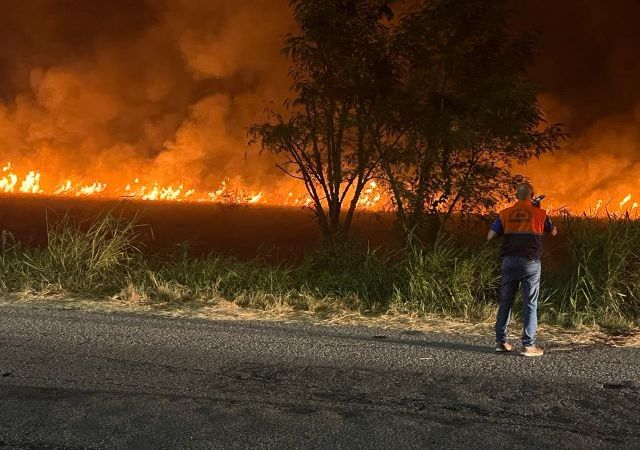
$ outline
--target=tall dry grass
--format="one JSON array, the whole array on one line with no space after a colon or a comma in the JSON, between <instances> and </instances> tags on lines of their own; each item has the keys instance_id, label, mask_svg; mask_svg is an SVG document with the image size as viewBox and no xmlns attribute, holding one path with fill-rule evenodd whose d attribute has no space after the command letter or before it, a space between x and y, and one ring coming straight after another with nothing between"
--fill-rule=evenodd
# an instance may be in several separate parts
<instances>
[{"instance_id":1,"label":"tall dry grass","mask_svg":"<svg viewBox=\"0 0 640 450\"><path fill-rule=\"evenodd\" d=\"M407 248L406 257L403 263L403 283L396 288L395 304L402 309L422 313L440 313L470 320L485 319L493 313L493 304L496 300L499 286L499 260L496 247L465 248L457 243L453 237L440 234L430 248L410 238Z\"/></svg>"}]
</instances>

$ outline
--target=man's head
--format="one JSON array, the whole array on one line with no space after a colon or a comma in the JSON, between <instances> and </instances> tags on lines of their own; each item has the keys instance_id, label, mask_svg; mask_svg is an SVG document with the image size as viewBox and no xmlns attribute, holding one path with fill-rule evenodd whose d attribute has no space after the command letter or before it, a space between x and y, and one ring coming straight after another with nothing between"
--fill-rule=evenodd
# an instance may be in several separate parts
<instances>
[{"instance_id":1,"label":"man's head","mask_svg":"<svg viewBox=\"0 0 640 450\"><path fill-rule=\"evenodd\" d=\"M532 199L534 194L533 187L528 182L522 182L517 184L516 193L517 199L523 201Z\"/></svg>"}]
</instances>

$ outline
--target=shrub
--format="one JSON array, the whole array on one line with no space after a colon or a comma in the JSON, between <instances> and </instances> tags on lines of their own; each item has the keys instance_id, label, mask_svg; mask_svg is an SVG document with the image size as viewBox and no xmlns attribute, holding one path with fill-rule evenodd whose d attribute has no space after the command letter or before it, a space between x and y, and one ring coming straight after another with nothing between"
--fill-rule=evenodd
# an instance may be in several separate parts
<instances>
[{"instance_id":1,"label":"shrub","mask_svg":"<svg viewBox=\"0 0 640 450\"><path fill-rule=\"evenodd\" d=\"M379 249L364 248L349 242L333 242L306 256L301 266L293 272L299 290L310 292L314 296L319 297L343 299L353 309L364 311L378 311L387 307L392 299L396 286L402 283L402 275L395 260L396 254L392 253L386 253Z\"/></svg>"}]
</instances>

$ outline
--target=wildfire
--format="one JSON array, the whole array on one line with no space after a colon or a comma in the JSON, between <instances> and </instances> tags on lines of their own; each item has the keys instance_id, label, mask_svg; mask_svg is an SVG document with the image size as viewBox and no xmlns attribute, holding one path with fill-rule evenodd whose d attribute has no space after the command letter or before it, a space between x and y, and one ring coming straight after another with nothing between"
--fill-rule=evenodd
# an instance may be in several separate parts
<instances>
[{"instance_id":1,"label":"wildfire","mask_svg":"<svg viewBox=\"0 0 640 450\"><path fill-rule=\"evenodd\" d=\"M604 200L600 199L596 202L595 209L596 214L600 211L603 205L603 201Z\"/></svg>"},{"instance_id":2,"label":"wildfire","mask_svg":"<svg viewBox=\"0 0 640 450\"><path fill-rule=\"evenodd\" d=\"M261 191L257 194L252 196L251 197L248 201L248 203L253 204L257 203L261 200L263 195Z\"/></svg>"},{"instance_id":3,"label":"wildfire","mask_svg":"<svg viewBox=\"0 0 640 450\"><path fill-rule=\"evenodd\" d=\"M608 207L612 204L612 199L606 202L602 199L598 199L594 206L590 208L590 212L594 215L598 216L599 215L613 214L624 213L630 214L632 213L636 215L638 214L639 203L635 201L631 203L632 198L633 198L631 193L628 193L618 204L618 210L612 209Z\"/></svg>"},{"instance_id":4,"label":"wildfire","mask_svg":"<svg viewBox=\"0 0 640 450\"><path fill-rule=\"evenodd\" d=\"M47 177L40 171L29 171L20 176L14 169L11 163L7 163L2 169L0 176L0 193L49 195L65 197L83 197L126 198L149 201L204 202L230 204L294 206L309 207L313 200L305 193L298 191L290 191L283 194L261 190L252 191L245 186L233 186L229 179L223 180L216 189L204 189L188 186L183 183L166 185L158 182L145 183L138 177L120 185L98 180L85 184L66 179L56 184L47 183L54 188L46 189L41 185ZM384 190L374 181L370 181L363 191L359 204L362 209L375 210L384 209L388 203Z\"/></svg>"},{"instance_id":5,"label":"wildfire","mask_svg":"<svg viewBox=\"0 0 640 450\"><path fill-rule=\"evenodd\" d=\"M233 205L263 205L301 207L308 207L312 205L312 199L296 185L297 190L277 191L265 191L264 187L253 190L233 182L229 179L222 180L217 187L208 189L197 186L190 186L184 183L166 184L155 182L145 182L139 177L120 184L96 179L87 183L77 182L71 179L65 179L57 183L46 176L46 172L39 170L31 170L23 172L17 172L9 161L2 169L0 176L0 193L12 194L45 195L68 197L124 198L148 201L201 202ZM609 214L632 214L640 217L640 200L635 202L632 194L628 193L618 202L614 202L615 197L597 200L592 206L586 208L590 214L597 216ZM390 203L389 195L381 185L375 181L369 181L363 189L358 204L359 208L366 210L387 210ZM583 210L572 205L563 205L560 209L579 213ZM543 206L553 213L555 212L550 202Z\"/></svg>"}]
</instances>

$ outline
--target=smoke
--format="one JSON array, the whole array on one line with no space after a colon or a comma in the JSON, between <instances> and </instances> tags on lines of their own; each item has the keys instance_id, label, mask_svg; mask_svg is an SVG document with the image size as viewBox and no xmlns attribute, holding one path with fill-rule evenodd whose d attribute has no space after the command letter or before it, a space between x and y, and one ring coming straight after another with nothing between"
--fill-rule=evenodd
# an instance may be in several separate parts
<instances>
[{"instance_id":1,"label":"smoke","mask_svg":"<svg viewBox=\"0 0 640 450\"><path fill-rule=\"evenodd\" d=\"M536 28L540 34L540 48L531 74L542 90L540 100L549 121L558 121L566 124L570 137L562 149L554 155L543 156L539 161L532 161L523 171L531 176L539 191L547 193L555 206L572 205L577 209L592 206L600 199L606 202L611 199L611 209L616 210L621 199L629 193L640 197L638 182L640 175L640 90L636 88L640 75L640 60L637 56L640 33L636 18L640 17L640 3L634 0L618 0L612 4L595 0L539 0L535 2L516 0L512 2L515 19L519 28Z\"/></svg>"},{"instance_id":2,"label":"smoke","mask_svg":"<svg viewBox=\"0 0 640 450\"><path fill-rule=\"evenodd\" d=\"M286 0L163 0L159 1L91 0L2 0L0 19L0 132L0 159L18 162L25 168L44 169L51 182L52 173L84 180L95 178L120 181L138 176L164 183L179 181L215 185L228 176L240 177L248 184L264 184L274 181L277 173L268 157L245 158L246 146L245 126L260 118L267 101L284 97L288 89L287 66L279 54L282 35L291 29L292 23Z\"/></svg>"}]
</instances>

